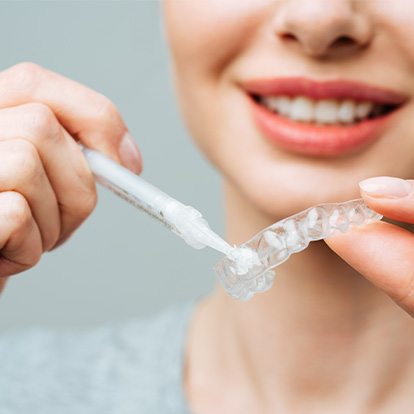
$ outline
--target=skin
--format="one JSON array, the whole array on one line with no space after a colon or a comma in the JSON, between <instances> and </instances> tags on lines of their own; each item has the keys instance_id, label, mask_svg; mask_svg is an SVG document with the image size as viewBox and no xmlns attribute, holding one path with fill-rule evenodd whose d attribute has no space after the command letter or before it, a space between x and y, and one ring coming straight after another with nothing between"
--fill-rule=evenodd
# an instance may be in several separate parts
<instances>
[{"instance_id":1,"label":"skin","mask_svg":"<svg viewBox=\"0 0 414 414\"><path fill-rule=\"evenodd\" d=\"M318 203L351 199L360 196L358 182L368 177L391 176L408 179L414 176L414 103L414 46L406 40L414 37L414 4L409 0L368 2L340 0L303 2L295 0L276 1L262 0L241 2L236 0L200 2L165 0L164 7L167 35L172 53L174 77L183 116L196 143L223 175L227 218L227 238L232 243L241 243L275 221ZM380 222L348 233L311 246L279 267L274 288L246 303L239 303L227 297L220 288L200 305L192 323L187 347L185 385L188 399L195 413L265 413L270 412L305 413L383 413L410 412L413 405L412 386L414 379L414 325L410 315L414 315L414 236L402 227ZM268 143L257 130L250 114L245 93L238 85L246 79L278 77L301 76L319 80L343 79L359 81L407 94L408 100L379 139L372 145L347 157L319 158L290 153ZM409 194L401 198L388 198L380 191L375 194L361 193L368 205L389 218L406 223L414 223L414 191L411 185Z\"/></svg>"},{"instance_id":2,"label":"skin","mask_svg":"<svg viewBox=\"0 0 414 414\"><path fill-rule=\"evenodd\" d=\"M96 191L93 177L75 139L90 147L98 149L115 160L121 162L135 172L141 172L142 164L138 150L126 133L127 129L119 113L109 99L75 82L32 63L21 63L0 73L0 87L4 90L0 100L0 246L0 291L4 288L8 276L21 272L35 265L39 260L43 252L50 250L62 243L70 236L92 211L96 203Z\"/></svg>"},{"instance_id":3,"label":"skin","mask_svg":"<svg viewBox=\"0 0 414 414\"><path fill-rule=\"evenodd\" d=\"M256 1L224 0L166 0L164 6L167 37L170 44L178 96L185 121L198 146L223 174L227 220L227 240L239 244L274 221L317 203L351 199L359 195L358 182L368 177L388 175L408 179L414 176L414 102L414 45L406 40L414 37L414 5L411 0L385 1L312 0ZM364 227L311 246L279 267L274 288L244 304L231 299L219 288L198 306L191 325L186 349L185 390L193 413L403 413L412 411L414 371L413 287L414 273L414 236L407 230L386 222ZM64 242L90 213L97 202L93 180L75 140L102 151L139 174L142 164L138 150L125 136L127 129L115 107L106 97L37 65L24 63L0 73L0 238L0 274L3 286L7 277L35 265L42 253ZM363 150L344 158L315 158L295 155L268 144L254 127L244 94L237 85L241 80L277 76L304 76L322 80L339 78L361 81L406 93L409 99L379 140ZM391 218L407 223L414 223L414 189L402 198L386 198L383 189L372 194L361 192L369 206ZM345 35L348 41L336 41Z\"/></svg>"}]
</instances>

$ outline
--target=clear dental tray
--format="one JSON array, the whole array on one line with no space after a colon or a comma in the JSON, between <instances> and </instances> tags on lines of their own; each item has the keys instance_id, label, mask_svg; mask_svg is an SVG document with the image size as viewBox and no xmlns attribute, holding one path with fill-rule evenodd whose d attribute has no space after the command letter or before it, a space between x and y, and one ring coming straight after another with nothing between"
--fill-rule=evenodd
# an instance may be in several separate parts
<instances>
[{"instance_id":1,"label":"clear dental tray","mask_svg":"<svg viewBox=\"0 0 414 414\"><path fill-rule=\"evenodd\" d=\"M272 286L275 275L274 268L286 261L292 254L304 250L310 242L324 239L338 232L345 232L352 226L358 226L380 220L382 216L373 211L366 206L362 199L339 203L328 203L315 206L277 222L261 231L248 241L236 247L225 257L215 265L215 271L227 292L236 299L246 300L252 297L256 292L264 292Z\"/></svg>"}]
</instances>

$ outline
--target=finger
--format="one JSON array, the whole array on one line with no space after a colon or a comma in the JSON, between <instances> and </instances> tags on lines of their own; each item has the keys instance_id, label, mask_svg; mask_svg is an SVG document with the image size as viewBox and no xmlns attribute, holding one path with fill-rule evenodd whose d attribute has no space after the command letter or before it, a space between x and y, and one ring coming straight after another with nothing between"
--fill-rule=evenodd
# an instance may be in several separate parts
<instances>
[{"instance_id":1,"label":"finger","mask_svg":"<svg viewBox=\"0 0 414 414\"><path fill-rule=\"evenodd\" d=\"M65 238L76 229L93 210L96 204L96 190L94 178L78 145L59 123L51 109L45 105L37 103L33 103L0 110L0 127L1 133L0 140L9 140L18 137L22 138L35 146L39 155L57 200L60 212L60 239Z\"/></svg>"},{"instance_id":2,"label":"finger","mask_svg":"<svg viewBox=\"0 0 414 414\"><path fill-rule=\"evenodd\" d=\"M361 194L366 204L374 210L393 220L409 223L414 223L414 180L404 180L399 178L389 177L375 177L364 180L360 184Z\"/></svg>"},{"instance_id":3,"label":"finger","mask_svg":"<svg viewBox=\"0 0 414 414\"><path fill-rule=\"evenodd\" d=\"M343 234L338 234L325 240L329 247L333 250L361 274L371 282L386 293L410 314L414 317L414 235L406 230L392 224L379 222L360 227L356 227Z\"/></svg>"},{"instance_id":4,"label":"finger","mask_svg":"<svg viewBox=\"0 0 414 414\"><path fill-rule=\"evenodd\" d=\"M136 143L128 133L126 126L115 106L108 98L78 83L32 63L20 63L0 73L0 108L13 106L31 102L37 102L42 103L50 107L66 130L74 137L81 140L85 145L96 149L121 162L133 171L140 173L142 166L141 157Z\"/></svg>"},{"instance_id":5,"label":"finger","mask_svg":"<svg viewBox=\"0 0 414 414\"><path fill-rule=\"evenodd\" d=\"M0 192L9 191L16 191L23 195L29 204L34 218L38 226L41 233L42 239L43 250L47 250L53 247L59 239L60 233L60 215L56 196L48 179L42 163L35 147L28 141L21 139L13 140L0 141Z\"/></svg>"},{"instance_id":6,"label":"finger","mask_svg":"<svg viewBox=\"0 0 414 414\"><path fill-rule=\"evenodd\" d=\"M40 259L42 252L42 242L40 232L32 215L29 205L23 196L18 192L0 192L0 277L9 276L23 271L35 265Z\"/></svg>"}]
</instances>

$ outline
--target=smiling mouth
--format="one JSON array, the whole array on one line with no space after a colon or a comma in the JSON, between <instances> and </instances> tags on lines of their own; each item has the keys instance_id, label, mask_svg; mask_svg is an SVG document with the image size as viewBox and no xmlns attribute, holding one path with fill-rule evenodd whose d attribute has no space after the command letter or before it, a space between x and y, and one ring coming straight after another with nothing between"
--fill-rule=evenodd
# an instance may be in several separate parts
<instances>
[{"instance_id":1,"label":"smiling mouth","mask_svg":"<svg viewBox=\"0 0 414 414\"><path fill-rule=\"evenodd\" d=\"M290 120L305 123L311 123L317 125L351 125L369 119L374 119L389 114L400 106L396 104L379 104L372 101L361 101L350 99L343 99L339 100L333 99L325 99L315 100L305 96L290 96L284 95L264 96L252 94L252 97L255 102L270 111Z\"/></svg>"},{"instance_id":2,"label":"smiling mouth","mask_svg":"<svg viewBox=\"0 0 414 414\"><path fill-rule=\"evenodd\" d=\"M291 151L308 155L325 156L341 155L358 149L380 137L388 120L407 101L407 97L399 93L351 81L336 81L318 82L304 78L279 78L271 79L255 80L243 83L242 87L247 94L252 105L253 117L259 129L265 137L278 146Z\"/></svg>"}]
</instances>

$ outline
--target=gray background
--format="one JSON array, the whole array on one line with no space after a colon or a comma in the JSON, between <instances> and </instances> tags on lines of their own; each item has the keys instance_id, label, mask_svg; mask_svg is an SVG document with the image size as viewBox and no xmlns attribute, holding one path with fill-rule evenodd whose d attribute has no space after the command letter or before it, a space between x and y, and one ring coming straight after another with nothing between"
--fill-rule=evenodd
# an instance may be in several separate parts
<instances>
[{"instance_id":1,"label":"gray background","mask_svg":"<svg viewBox=\"0 0 414 414\"><path fill-rule=\"evenodd\" d=\"M85 84L103 93L115 102L142 150L145 165L143 177L182 201L201 210L214 229L222 233L222 206L219 177L196 150L187 135L178 114L169 73L168 53L163 36L160 3L154 0L131 1L57 2L46 1L16 2L0 2L1 70L21 61L33 61ZM207 249L199 251L191 249L178 237L170 233L161 225L106 191L100 189L98 207L90 218L68 243L53 252L46 254L35 268L10 279L0 301L0 327L87 325L107 321L114 321L148 314L169 305L202 295L216 281L211 268L220 255Z\"/></svg>"}]
</instances>

